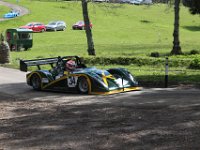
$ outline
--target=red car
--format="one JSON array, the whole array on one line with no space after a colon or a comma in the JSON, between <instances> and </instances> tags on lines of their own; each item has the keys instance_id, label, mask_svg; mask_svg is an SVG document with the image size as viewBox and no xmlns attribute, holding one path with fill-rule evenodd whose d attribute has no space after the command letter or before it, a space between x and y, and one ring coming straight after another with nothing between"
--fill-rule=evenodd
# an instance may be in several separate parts
<instances>
[{"instance_id":1,"label":"red car","mask_svg":"<svg viewBox=\"0 0 200 150\"><path fill-rule=\"evenodd\" d=\"M73 30L79 29L80 30L84 30L85 29L85 25L84 21L79 21L75 23L72 27ZM92 23L90 23L90 28L92 28Z\"/></svg>"},{"instance_id":2,"label":"red car","mask_svg":"<svg viewBox=\"0 0 200 150\"><path fill-rule=\"evenodd\" d=\"M25 25L26 26L22 26L19 28L32 29L33 31L34 32L42 32L46 31L46 28L44 24L37 22L32 22Z\"/></svg>"}]
</instances>

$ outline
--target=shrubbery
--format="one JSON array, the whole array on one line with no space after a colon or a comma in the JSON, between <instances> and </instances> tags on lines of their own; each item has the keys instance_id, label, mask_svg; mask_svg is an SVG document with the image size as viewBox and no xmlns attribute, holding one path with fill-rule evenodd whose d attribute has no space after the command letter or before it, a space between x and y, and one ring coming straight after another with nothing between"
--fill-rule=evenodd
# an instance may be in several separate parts
<instances>
[{"instance_id":1,"label":"shrubbery","mask_svg":"<svg viewBox=\"0 0 200 150\"><path fill-rule=\"evenodd\" d=\"M139 66L148 65L153 66L151 65L158 66L165 65L166 60L164 59L166 58L162 58L144 57L87 57L85 58L84 59L86 64L97 65L129 65L134 64ZM169 58L169 66L174 67L188 67L190 65L191 61L183 59L181 59Z\"/></svg>"},{"instance_id":2,"label":"shrubbery","mask_svg":"<svg viewBox=\"0 0 200 150\"><path fill-rule=\"evenodd\" d=\"M159 52L153 52L149 55L152 57L159 57L160 56Z\"/></svg>"},{"instance_id":3,"label":"shrubbery","mask_svg":"<svg viewBox=\"0 0 200 150\"><path fill-rule=\"evenodd\" d=\"M200 52L199 51L194 49L195 50L191 50L190 53L192 55L199 54Z\"/></svg>"},{"instance_id":4,"label":"shrubbery","mask_svg":"<svg viewBox=\"0 0 200 150\"><path fill-rule=\"evenodd\" d=\"M198 58L196 58L190 63L189 68L192 69L200 69L200 57Z\"/></svg>"}]
</instances>

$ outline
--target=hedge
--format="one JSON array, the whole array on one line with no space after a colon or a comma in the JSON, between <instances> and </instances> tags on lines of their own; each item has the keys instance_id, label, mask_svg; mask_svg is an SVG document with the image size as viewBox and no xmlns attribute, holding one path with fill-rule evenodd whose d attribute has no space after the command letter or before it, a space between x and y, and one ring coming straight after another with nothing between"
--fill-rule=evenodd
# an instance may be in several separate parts
<instances>
[{"instance_id":1,"label":"hedge","mask_svg":"<svg viewBox=\"0 0 200 150\"><path fill-rule=\"evenodd\" d=\"M161 58L143 57L85 57L84 60L86 64L99 65L129 65L134 64L139 66L148 65L165 65L165 58ZM181 59L169 58L169 65L172 67L189 67L192 60L188 59Z\"/></svg>"}]
</instances>

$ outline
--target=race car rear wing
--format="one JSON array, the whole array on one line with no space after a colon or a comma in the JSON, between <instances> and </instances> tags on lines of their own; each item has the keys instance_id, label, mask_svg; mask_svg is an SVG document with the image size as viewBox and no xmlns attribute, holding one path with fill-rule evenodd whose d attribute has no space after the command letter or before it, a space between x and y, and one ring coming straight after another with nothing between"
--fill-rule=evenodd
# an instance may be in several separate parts
<instances>
[{"instance_id":1,"label":"race car rear wing","mask_svg":"<svg viewBox=\"0 0 200 150\"><path fill-rule=\"evenodd\" d=\"M50 64L52 68L53 66L53 64L57 63L57 62L59 58L60 57L55 57L53 58L47 58L41 59L27 60L20 60L20 70L26 72L27 72L29 66L37 66L40 71L41 69L41 67L39 66L44 65Z\"/></svg>"},{"instance_id":2,"label":"race car rear wing","mask_svg":"<svg viewBox=\"0 0 200 150\"><path fill-rule=\"evenodd\" d=\"M86 65L84 64L82 59L78 56L62 56L64 57L57 56L59 57L47 58L40 59L26 60L20 60L20 70L26 72L28 71L28 67L33 66L37 66L39 71L40 69L41 71L41 67L39 66L43 65L47 65L47 64L51 65L52 69L54 67L53 64L57 63L59 61L71 59L75 59L76 62L78 67L86 67Z\"/></svg>"}]
</instances>

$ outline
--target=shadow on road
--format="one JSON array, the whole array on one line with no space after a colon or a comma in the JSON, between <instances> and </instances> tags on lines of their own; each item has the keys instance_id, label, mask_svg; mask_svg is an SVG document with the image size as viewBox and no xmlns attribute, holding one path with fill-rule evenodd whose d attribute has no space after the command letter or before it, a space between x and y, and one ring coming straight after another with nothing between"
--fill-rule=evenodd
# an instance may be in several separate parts
<instances>
[{"instance_id":1,"label":"shadow on road","mask_svg":"<svg viewBox=\"0 0 200 150\"><path fill-rule=\"evenodd\" d=\"M200 149L200 144L199 130L200 124L200 103L198 95L185 93L181 95L177 95L177 99L175 99L173 93L168 92L161 96L162 91L154 91L153 95L147 92L141 95L122 94L109 96L83 97L78 95L58 93L42 92L46 94L39 94L31 93L32 90L29 90L31 97L35 94L35 100L28 99L20 100L8 95L4 95L0 94L0 103L6 107L13 107L10 110L14 117L11 115L7 118L1 119L0 128L0 147L12 149L47 149L94 150L121 150L146 149L144 150L159 149L178 149L182 150L195 149ZM98 100L99 103L78 104L68 103L62 100L59 102L47 98L54 95L58 99L63 99L67 95L69 99L72 95L81 101L90 99L92 101Z\"/></svg>"}]
</instances>

